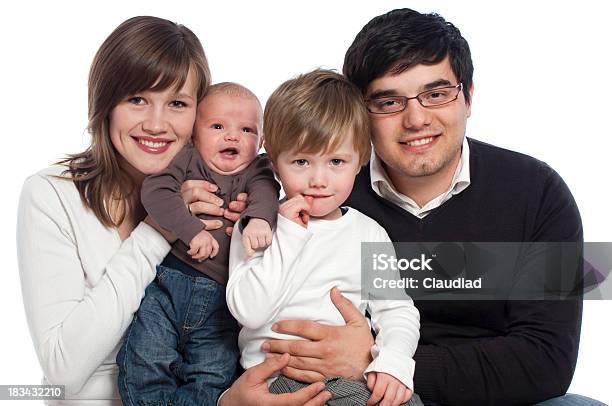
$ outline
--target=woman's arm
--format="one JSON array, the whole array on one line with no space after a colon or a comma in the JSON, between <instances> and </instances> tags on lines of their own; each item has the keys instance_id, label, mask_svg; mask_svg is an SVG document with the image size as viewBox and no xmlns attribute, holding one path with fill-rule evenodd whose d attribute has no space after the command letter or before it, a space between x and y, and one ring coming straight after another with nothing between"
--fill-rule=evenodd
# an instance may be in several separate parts
<instances>
[{"instance_id":1,"label":"woman's arm","mask_svg":"<svg viewBox=\"0 0 612 406\"><path fill-rule=\"evenodd\" d=\"M126 240L119 244L115 230L100 228L84 210L82 218L76 218L82 204L77 193L71 194L69 188L64 188L58 183L71 181L55 180L36 174L25 181L19 205L17 232L18 257L25 309L36 352L45 375L52 384L65 384L67 393L77 393L94 372L112 352L122 337L140 303L147 285L153 280L155 267L169 251L169 244L149 225L140 223ZM108 244L118 244L118 250L108 259L102 258ZM97 280L92 276L100 274Z\"/></svg>"}]
</instances>

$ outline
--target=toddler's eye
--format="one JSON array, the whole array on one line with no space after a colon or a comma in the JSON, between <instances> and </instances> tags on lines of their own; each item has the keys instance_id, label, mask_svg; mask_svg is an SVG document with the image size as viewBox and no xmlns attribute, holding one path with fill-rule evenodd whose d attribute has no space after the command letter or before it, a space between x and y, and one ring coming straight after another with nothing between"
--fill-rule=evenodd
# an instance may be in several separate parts
<instances>
[{"instance_id":1,"label":"toddler's eye","mask_svg":"<svg viewBox=\"0 0 612 406\"><path fill-rule=\"evenodd\" d=\"M216 123L211 125L211 128L218 130L222 130L223 129L223 125Z\"/></svg>"},{"instance_id":2,"label":"toddler's eye","mask_svg":"<svg viewBox=\"0 0 612 406\"><path fill-rule=\"evenodd\" d=\"M341 159L332 159L330 162L332 166L338 166L342 165L345 161Z\"/></svg>"},{"instance_id":3,"label":"toddler's eye","mask_svg":"<svg viewBox=\"0 0 612 406\"><path fill-rule=\"evenodd\" d=\"M250 133L254 132L251 128L247 127L243 127L245 128L242 128L242 131L246 133Z\"/></svg>"},{"instance_id":4,"label":"toddler's eye","mask_svg":"<svg viewBox=\"0 0 612 406\"><path fill-rule=\"evenodd\" d=\"M170 102L170 106L176 108L182 108L187 106L187 104L182 101L176 100Z\"/></svg>"},{"instance_id":5,"label":"toddler's eye","mask_svg":"<svg viewBox=\"0 0 612 406\"><path fill-rule=\"evenodd\" d=\"M298 166L306 166L308 163L308 161L304 159L297 159L292 162Z\"/></svg>"}]
</instances>

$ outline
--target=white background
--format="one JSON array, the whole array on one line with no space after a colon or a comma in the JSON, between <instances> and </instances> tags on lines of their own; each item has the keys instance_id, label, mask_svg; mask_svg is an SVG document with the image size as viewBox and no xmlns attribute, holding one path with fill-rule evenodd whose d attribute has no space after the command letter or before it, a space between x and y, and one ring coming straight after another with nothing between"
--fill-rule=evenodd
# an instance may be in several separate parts
<instances>
[{"instance_id":1,"label":"white background","mask_svg":"<svg viewBox=\"0 0 612 406\"><path fill-rule=\"evenodd\" d=\"M155 15L185 24L197 34L205 47L215 82L229 80L249 86L264 102L273 89L289 77L320 66L341 70L344 54L359 29L373 17L400 5L439 13L459 27L470 44L475 67L473 108L467 131L471 137L529 154L547 162L561 174L574 194L582 214L586 241L611 241L611 158L612 80L610 6L598 1L564 2L515 1L510 4L448 1L369 1L250 2L233 1L201 2L107 1L64 4L53 2L4 2L0 7L0 120L3 149L0 167L4 178L1 204L2 246L5 253L0 275L1 342L0 349L0 384L37 384L41 374L31 342L23 309L15 251L15 220L19 191L25 177L68 153L80 151L87 142L87 74L94 53L109 33L123 20L136 15ZM612 403L612 389L609 370L612 366L610 301L585 302L580 355L571 391Z\"/></svg>"}]
</instances>

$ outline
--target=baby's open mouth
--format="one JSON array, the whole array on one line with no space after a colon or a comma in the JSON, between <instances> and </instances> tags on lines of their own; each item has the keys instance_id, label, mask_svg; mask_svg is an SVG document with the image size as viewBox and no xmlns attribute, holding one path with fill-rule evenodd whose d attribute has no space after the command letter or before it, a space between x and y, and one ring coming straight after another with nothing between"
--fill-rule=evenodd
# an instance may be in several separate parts
<instances>
[{"instance_id":1,"label":"baby's open mouth","mask_svg":"<svg viewBox=\"0 0 612 406\"><path fill-rule=\"evenodd\" d=\"M238 154L239 152L237 148L229 147L230 148L226 148L220 151L221 154L227 156L233 156Z\"/></svg>"}]
</instances>

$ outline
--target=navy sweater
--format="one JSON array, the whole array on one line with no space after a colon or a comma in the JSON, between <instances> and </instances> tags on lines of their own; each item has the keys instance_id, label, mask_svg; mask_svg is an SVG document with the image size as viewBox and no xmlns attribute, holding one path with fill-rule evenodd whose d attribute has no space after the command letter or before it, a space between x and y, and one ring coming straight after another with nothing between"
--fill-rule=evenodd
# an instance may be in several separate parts
<instances>
[{"instance_id":1,"label":"navy sweater","mask_svg":"<svg viewBox=\"0 0 612 406\"><path fill-rule=\"evenodd\" d=\"M416 354L415 391L424 399L444 404L488 405L509 405L528 404L564 394L571 381L578 353L582 308L581 300L551 301L434 301L422 300L414 302L421 314L421 336ZM371 188L369 165L361 170L347 204L375 219L385 228L393 241L549 242L568 241L582 242L582 226L577 206L568 188L559 175L546 164L531 157L469 139L470 147L470 169L471 183L469 187L420 219L377 195Z\"/></svg>"}]
</instances>

